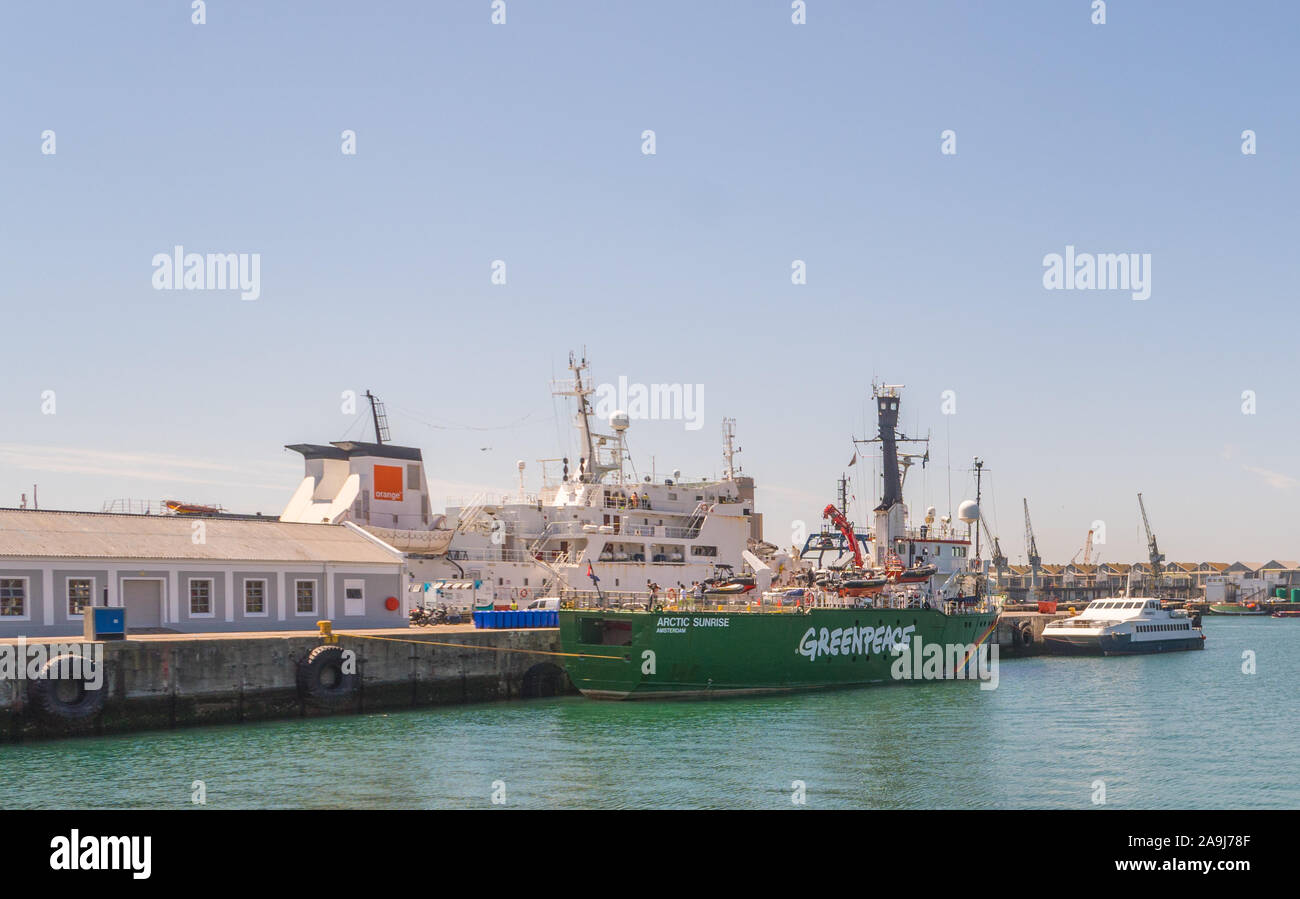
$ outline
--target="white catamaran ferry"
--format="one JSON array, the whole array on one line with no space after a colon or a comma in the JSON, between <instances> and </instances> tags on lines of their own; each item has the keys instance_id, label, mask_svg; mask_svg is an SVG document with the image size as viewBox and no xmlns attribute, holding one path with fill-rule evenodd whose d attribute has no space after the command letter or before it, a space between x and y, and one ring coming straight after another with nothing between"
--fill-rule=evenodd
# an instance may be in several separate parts
<instances>
[{"instance_id":1,"label":"white catamaran ferry","mask_svg":"<svg viewBox=\"0 0 1300 899\"><path fill-rule=\"evenodd\" d=\"M280 518L287 521L350 522L407 557L408 603L525 608L541 597L597 591L614 603L648 601L648 582L658 585L661 600L689 589L695 581L718 580L747 571L765 587L776 573L750 549L761 548L761 517L754 513L754 479L742 475L735 463L734 421L723 422L724 469L719 479L683 480L676 470L670 478L634 474L627 447L628 415L619 412L609 416L608 433L597 433L590 397L596 390L588 375L588 362L570 357L571 379L553 384L553 393L577 401L578 458L540 459L542 485L537 493L525 492L523 461L518 463L518 491L448 504L445 514L432 513L420 449L391 445L382 404L370 394L376 441L289 445L305 457L306 476Z\"/></svg>"},{"instance_id":2,"label":"white catamaran ferry","mask_svg":"<svg viewBox=\"0 0 1300 899\"><path fill-rule=\"evenodd\" d=\"M1204 649L1204 636L1199 624L1184 610L1164 610L1159 599L1136 597L1115 597L1092 602L1080 615L1049 622L1042 633L1045 645L1050 652L1066 654L1088 654L1119 655Z\"/></svg>"}]
</instances>

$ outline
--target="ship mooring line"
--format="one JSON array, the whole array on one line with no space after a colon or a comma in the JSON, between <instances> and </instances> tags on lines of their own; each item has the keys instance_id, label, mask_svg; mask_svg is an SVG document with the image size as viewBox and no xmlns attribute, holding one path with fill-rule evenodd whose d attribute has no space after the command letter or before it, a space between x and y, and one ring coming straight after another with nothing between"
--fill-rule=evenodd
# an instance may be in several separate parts
<instances>
[{"instance_id":1,"label":"ship mooring line","mask_svg":"<svg viewBox=\"0 0 1300 899\"><path fill-rule=\"evenodd\" d=\"M574 658L600 659L626 661L625 657L579 653L570 653L540 650L519 649L515 648L486 646L471 644L383 637L372 635L355 634L343 632L336 632L334 636L414 644L418 645L473 649L487 651L541 655Z\"/></svg>"},{"instance_id":2,"label":"ship mooring line","mask_svg":"<svg viewBox=\"0 0 1300 899\"><path fill-rule=\"evenodd\" d=\"M993 621L987 629L977 639L975 643L976 650L974 652L967 654L961 665L961 669L965 670L971 659L975 654L980 646L984 643L996 628L998 624L999 616L995 616Z\"/></svg>"}]
</instances>

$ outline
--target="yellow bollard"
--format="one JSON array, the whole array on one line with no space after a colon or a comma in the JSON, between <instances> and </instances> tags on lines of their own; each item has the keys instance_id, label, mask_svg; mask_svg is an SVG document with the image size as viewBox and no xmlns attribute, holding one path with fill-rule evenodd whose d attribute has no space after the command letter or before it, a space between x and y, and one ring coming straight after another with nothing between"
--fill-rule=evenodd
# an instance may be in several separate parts
<instances>
[{"instance_id":1,"label":"yellow bollard","mask_svg":"<svg viewBox=\"0 0 1300 899\"><path fill-rule=\"evenodd\" d=\"M325 644L336 644L338 641L338 637L332 633L332 622L329 620L319 620L317 623L322 639Z\"/></svg>"}]
</instances>

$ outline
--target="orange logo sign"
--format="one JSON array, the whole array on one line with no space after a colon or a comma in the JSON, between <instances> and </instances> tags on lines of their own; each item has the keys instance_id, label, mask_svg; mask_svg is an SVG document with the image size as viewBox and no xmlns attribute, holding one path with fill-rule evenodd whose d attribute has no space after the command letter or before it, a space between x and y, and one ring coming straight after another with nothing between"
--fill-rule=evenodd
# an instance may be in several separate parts
<instances>
[{"instance_id":1,"label":"orange logo sign","mask_svg":"<svg viewBox=\"0 0 1300 899\"><path fill-rule=\"evenodd\" d=\"M403 469L398 466L375 465L373 470L374 482L373 496L376 500L403 501Z\"/></svg>"}]
</instances>

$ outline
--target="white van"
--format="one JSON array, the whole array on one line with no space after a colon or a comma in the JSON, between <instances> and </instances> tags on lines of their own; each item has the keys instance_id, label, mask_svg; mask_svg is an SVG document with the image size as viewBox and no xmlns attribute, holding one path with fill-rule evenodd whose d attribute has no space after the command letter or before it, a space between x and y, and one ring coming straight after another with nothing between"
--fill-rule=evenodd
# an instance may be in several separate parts
<instances>
[{"instance_id":1,"label":"white van","mask_svg":"<svg viewBox=\"0 0 1300 899\"><path fill-rule=\"evenodd\" d=\"M527 610L558 610L560 605L560 598L539 598L528 604L525 608Z\"/></svg>"}]
</instances>

